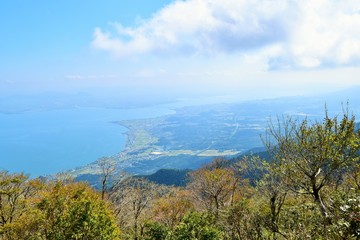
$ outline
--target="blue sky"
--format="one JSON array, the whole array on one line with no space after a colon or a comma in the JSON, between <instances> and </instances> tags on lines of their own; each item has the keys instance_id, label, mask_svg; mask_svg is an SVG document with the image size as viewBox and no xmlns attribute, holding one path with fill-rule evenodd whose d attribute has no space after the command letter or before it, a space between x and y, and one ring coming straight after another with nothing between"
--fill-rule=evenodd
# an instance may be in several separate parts
<instances>
[{"instance_id":1,"label":"blue sky","mask_svg":"<svg viewBox=\"0 0 360 240\"><path fill-rule=\"evenodd\" d=\"M191 0L181 1L159 0L109 0L105 1L93 0L32 1L4 0L0 4L0 94L34 94L50 91L70 92L83 91L95 91L99 89L144 89L168 92L176 90L177 94L192 92L207 95L239 94L245 97L266 97L318 93L360 85L360 0L272 0Z\"/></svg>"}]
</instances>

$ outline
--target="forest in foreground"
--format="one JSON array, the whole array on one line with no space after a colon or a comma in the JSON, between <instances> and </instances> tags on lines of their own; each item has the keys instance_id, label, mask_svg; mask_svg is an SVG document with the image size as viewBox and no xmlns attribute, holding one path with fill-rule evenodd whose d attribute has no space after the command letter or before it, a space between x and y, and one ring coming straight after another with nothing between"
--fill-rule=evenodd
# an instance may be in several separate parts
<instances>
[{"instance_id":1,"label":"forest in foreground","mask_svg":"<svg viewBox=\"0 0 360 240\"><path fill-rule=\"evenodd\" d=\"M327 115L319 123L285 117L269 123L267 133L262 139L267 150L267 158L263 159L257 155L249 155L230 161L220 158L215 159L209 164L189 173L184 187L160 185L145 179L116 173L114 164L106 158L99 161L102 171L100 182L101 189L95 190L85 183L75 182L68 175L60 174L53 180L43 179L30 179L23 173L0 172L0 239L142 239L163 239L167 240L188 239L311 239L360 239L360 165L359 161L360 131L353 116L346 112L340 117L331 117Z\"/></svg>"}]
</instances>

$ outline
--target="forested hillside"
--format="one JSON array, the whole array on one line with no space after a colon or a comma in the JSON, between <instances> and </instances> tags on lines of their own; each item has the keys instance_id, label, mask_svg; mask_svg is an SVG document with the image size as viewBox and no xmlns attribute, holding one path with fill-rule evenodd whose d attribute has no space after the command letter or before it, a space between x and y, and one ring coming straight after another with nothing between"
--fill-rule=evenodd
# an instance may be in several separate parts
<instances>
[{"instance_id":1,"label":"forested hillside","mask_svg":"<svg viewBox=\"0 0 360 240\"><path fill-rule=\"evenodd\" d=\"M353 116L346 113L339 117L331 117L327 115L321 122L313 122L285 117L270 125L264 139L267 155L246 155L230 162L221 158L214 159L211 163L191 172L177 171L177 177L182 178L187 173L187 181L180 187L156 184L146 179L124 175L116 176L112 163L104 159L101 163L102 175L98 178L100 188L98 192L83 183L76 183L67 175L58 175L55 180L29 179L23 174L2 172L0 176L0 239L166 239L170 240L187 239L360 239L360 164L359 160L360 134ZM158 174L172 178L171 171L163 171ZM260 156L266 156L266 161Z\"/></svg>"}]
</instances>

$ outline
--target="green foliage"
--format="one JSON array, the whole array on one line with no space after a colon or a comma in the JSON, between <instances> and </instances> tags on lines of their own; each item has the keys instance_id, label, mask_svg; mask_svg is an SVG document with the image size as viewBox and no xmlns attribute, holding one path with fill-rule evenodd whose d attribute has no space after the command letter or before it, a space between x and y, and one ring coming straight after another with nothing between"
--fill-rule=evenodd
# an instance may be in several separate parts
<instances>
[{"instance_id":1,"label":"green foliage","mask_svg":"<svg viewBox=\"0 0 360 240\"><path fill-rule=\"evenodd\" d=\"M220 229L215 226L215 218L211 215L203 214L195 212L191 212L185 216L178 226L174 229L173 233L170 239L173 240L219 240L223 239L223 234Z\"/></svg>"},{"instance_id":2,"label":"green foliage","mask_svg":"<svg viewBox=\"0 0 360 240\"><path fill-rule=\"evenodd\" d=\"M147 223L146 222L145 227L144 240L163 240L167 238L169 238L170 231L166 226L162 224L157 222L152 221Z\"/></svg>"},{"instance_id":3,"label":"green foliage","mask_svg":"<svg viewBox=\"0 0 360 240\"><path fill-rule=\"evenodd\" d=\"M219 240L224 239L224 233L216 225L215 217L211 215L203 213L195 212L189 212L176 226L173 230L162 224L157 222L152 221L145 224L145 230L144 239L149 240Z\"/></svg>"},{"instance_id":4,"label":"green foliage","mask_svg":"<svg viewBox=\"0 0 360 240\"><path fill-rule=\"evenodd\" d=\"M360 133L355 127L355 118L345 113L342 119L326 115L323 121L311 124L306 120L299 121L288 118L276 125L271 124L265 143L268 149L268 162L257 156L248 156L234 164L223 159L216 159L210 164L190 173L188 185L178 188L158 185L141 178L130 177L114 183L113 187L107 191L107 182L112 172L112 165L103 164L102 192L98 193L84 183L74 183L65 176L59 177L63 180L44 183L39 180L30 180L23 174L10 174L6 172L0 172L0 239L59 240L65 239L110 240L123 238L138 240L187 240L294 239L360 239L360 165L359 161ZM173 171L167 171L159 175L170 179ZM185 172L179 172L180 179L185 176Z\"/></svg>"},{"instance_id":5,"label":"green foliage","mask_svg":"<svg viewBox=\"0 0 360 240\"><path fill-rule=\"evenodd\" d=\"M332 200L331 208L332 212L333 224L329 229L330 233L340 239L346 238L347 239L360 239L360 193L359 189L351 188L345 192L341 191L337 191L333 193Z\"/></svg>"},{"instance_id":6,"label":"green foliage","mask_svg":"<svg viewBox=\"0 0 360 240\"><path fill-rule=\"evenodd\" d=\"M75 183L64 185L59 182L50 184L36 196L29 200L28 209L9 229L13 239L96 239L107 240L118 239L119 231L111 214L110 210L104 201L102 201L98 193L94 192L91 188L84 184L80 183Z\"/></svg>"},{"instance_id":7,"label":"green foliage","mask_svg":"<svg viewBox=\"0 0 360 240\"><path fill-rule=\"evenodd\" d=\"M5 239L9 238L11 229L14 223L14 222L18 221L27 210L27 202L28 198L32 197L37 191L43 187L43 184L38 180L28 180L27 176L21 173L10 174L5 171L0 173L0 237Z\"/></svg>"},{"instance_id":8,"label":"green foliage","mask_svg":"<svg viewBox=\"0 0 360 240\"><path fill-rule=\"evenodd\" d=\"M328 187L333 184L338 185L342 180L342 175L358 161L358 152L360 149L360 132L355 130L355 118L345 113L343 117L340 121L337 117L330 118L327 114L322 122L317 122L310 124L306 119L299 122L290 118L285 119L283 122L278 121L278 125L270 125L266 143L272 159L272 169L270 169L280 180L282 185L286 186L290 190L297 193L306 194L312 197L322 214L325 222L330 222L330 214L323 189Z\"/></svg>"},{"instance_id":9,"label":"green foliage","mask_svg":"<svg viewBox=\"0 0 360 240\"><path fill-rule=\"evenodd\" d=\"M232 240L241 239L261 239L262 233L263 220L258 203L254 203L252 199L240 199L233 205L227 208L223 213L221 221L218 225L221 225L225 235L226 235L227 239L234 239Z\"/></svg>"}]
</instances>

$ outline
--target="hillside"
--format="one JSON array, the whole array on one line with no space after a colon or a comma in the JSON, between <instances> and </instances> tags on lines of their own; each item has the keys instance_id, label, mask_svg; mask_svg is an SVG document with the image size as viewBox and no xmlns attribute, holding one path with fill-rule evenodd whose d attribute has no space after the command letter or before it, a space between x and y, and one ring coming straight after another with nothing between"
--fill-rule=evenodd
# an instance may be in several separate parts
<instances>
[{"instance_id":1,"label":"hillside","mask_svg":"<svg viewBox=\"0 0 360 240\"><path fill-rule=\"evenodd\" d=\"M171 169L195 169L217 157L233 158L251 149L264 146L260 137L264 134L270 120L275 120L283 115L290 115L296 118L302 118L307 117L310 121L321 120L324 115L324 108L326 103L329 115L337 115L342 112L341 102L359 99L354 92L343 91L335 94L337 99L342 99L335 104L333 98L329 95L315 97L293 97L252 101L239 103L196 106L175 109L176 113L156 118L131 120L115 122L127 128L127 143L125 149L111 158L116 161L118 170L134 174L151 174L162 168ZM99 168L95 162L86 166L75 169L70 172L75 176L99 173ZM353 113L358 113L360 108L357 101L349 103Z\"/></svg>"}]
</instances>

